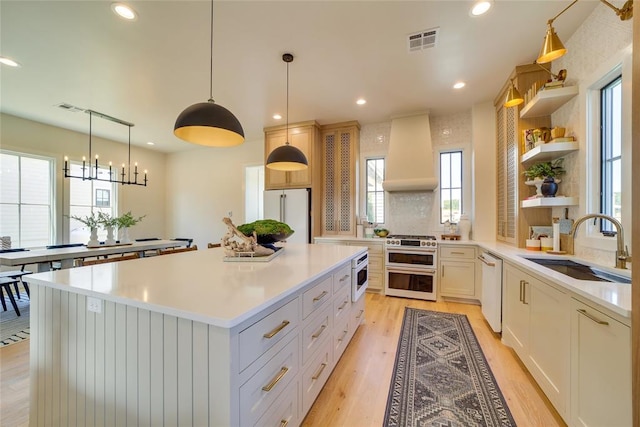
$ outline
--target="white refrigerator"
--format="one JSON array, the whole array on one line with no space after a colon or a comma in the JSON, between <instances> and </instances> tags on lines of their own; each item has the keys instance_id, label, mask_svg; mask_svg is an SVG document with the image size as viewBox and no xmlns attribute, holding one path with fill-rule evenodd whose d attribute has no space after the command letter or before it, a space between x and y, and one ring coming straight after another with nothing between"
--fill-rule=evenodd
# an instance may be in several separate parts
<instances>
[{"instance_id":1,"label":"white refrigerator","mask_svg":"<svg viewBox=\"0 0 640 427\"><path fill-rule=\"evenodd\" d=\"M286 241L294 243L311 243L311 237L310 223L311 213L311 189L271 190L264 191L264 219L273 219L288 224L295 233Z\"/></svg>"}]
</instances>

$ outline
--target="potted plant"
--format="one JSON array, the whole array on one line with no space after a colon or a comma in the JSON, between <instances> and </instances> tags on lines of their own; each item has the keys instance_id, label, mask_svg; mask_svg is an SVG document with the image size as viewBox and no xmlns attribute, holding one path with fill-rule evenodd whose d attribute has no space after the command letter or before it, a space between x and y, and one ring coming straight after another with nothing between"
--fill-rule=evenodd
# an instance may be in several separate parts
<instances>
[{"instance_id":1,"label":"potted plant","mask_svg":"<svg viewBox=\"0 0 640 427\"><path fill-rule=\"evenodd\" d=\"M99 244L97 233L97 229L100 223L100 217L93 212L91 214L84 217L73 215L69 217L85 225L90 231L90 239L86 246L98 246Z\"/></svg>"},{"instance_id":2,"label":"potted plant","mask_svg":"<svg viewBox=\"0 0 640 427\"><path fill-rule=\"evenodd\" d=\"M120 237L120 243L129 243L130 240L128 235L128 231L129 227L133 226L142 221L142 220L146 215L141 216L136 218L132 215L131 211L130 211L115 219L117 222L117 226L120 231L121 236Z\"/></svg>"},{"instance_id":3,"label":"potted plant","mask_svg":"<svg viewBox=\"0 0 640 427\"><path fill-rule=\"evenodd\" d=\"M98 217L99 223L106 229L107 233L107 237L105 243L107 245L115 245L116 241L114 237L114 229L118 224L118 217L112 217L109 213L99 212Z\"/></svg>"},{"instance_id":4,"label":"potted plant","mask_svg":"<svg viewBox=\"0 0 640 427\"><path fill-rule=\"evenodd\" d=\"M560 181L558 177L562 175L566 172L563 166L564 157L552 161L542 162L534 164L524 171L525 177L529 179L530 182L536 185L538 197L554 197L557 191L558 186L557 185Z\"/></svg>"}]
</instances>

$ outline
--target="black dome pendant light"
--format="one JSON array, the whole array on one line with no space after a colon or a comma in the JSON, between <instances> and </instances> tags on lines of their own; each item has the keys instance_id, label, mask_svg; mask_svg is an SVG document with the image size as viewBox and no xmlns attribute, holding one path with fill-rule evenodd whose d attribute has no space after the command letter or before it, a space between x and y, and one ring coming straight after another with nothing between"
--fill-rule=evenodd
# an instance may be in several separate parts
<instances>
[{"instance_id":1,"label":"black dome pendant light","mask_svg":"<svg viewBox=\"0 0 640 427\"><path fill-rule=\"evenodd\" d=\"M244 131L238 119L227 109L215 103L212 94L213 52L213 0L211 0L211 20L210 41L211 45L210 68L210 96L207 102L196 103L188 107L178 116L174 128L174 134L179 138L188 142L201 145L217 147L229 147L239 145L244 142Z\"/></svg>"},{"instance_id":2,"label":"black dome pendant light","mask_svg":"<svg viewBox=\"0 0 640 427\"><path fill-rule=\"evenodd\" d=\"M282 57L283 61L287 64L287 78L286 111L286 140L285 145L279 147L273 150L269 155L266 162L266 167L273 170L286 171L294 171L303 170L308 167L308 162L306 157L300 149L289 144L288 126L289 98L289 65L294 59L293 55L289 53L285 53Z\"/></svg>"}]
</instances>

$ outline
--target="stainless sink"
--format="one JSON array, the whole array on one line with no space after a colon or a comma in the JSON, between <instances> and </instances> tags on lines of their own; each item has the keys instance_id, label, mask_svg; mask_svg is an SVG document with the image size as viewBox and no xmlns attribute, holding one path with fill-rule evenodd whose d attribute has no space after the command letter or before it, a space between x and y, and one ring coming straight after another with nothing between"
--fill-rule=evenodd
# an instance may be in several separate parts
<instances>
[{"instance_id":1,"label":"stainless sink","mask_svg":"<svg viewBox=\"0 0 640 427\"><path fill-rule=\"evenodd\" d=\"M631 279L630 278L605 271L567 259L532 258L525 257L525 259L543 266L578 280L600 281L631 284Z\"/></svg>"}]
</instances>

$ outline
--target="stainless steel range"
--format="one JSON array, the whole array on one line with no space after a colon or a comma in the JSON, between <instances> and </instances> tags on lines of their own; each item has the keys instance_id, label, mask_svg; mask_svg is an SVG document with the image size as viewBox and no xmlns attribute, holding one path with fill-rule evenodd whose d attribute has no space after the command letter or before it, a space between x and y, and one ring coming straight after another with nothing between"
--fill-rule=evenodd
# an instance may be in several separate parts
<instances>
[{"instance_id":1,"label":"stainless steel range","mask_svg":"<svg viewBox=\"0 0 640 427\"><path fill-rule=\"evenodd\" d=\"M437 283L437 242L435 236L415 235L392 235L387 237L385 244L386 261L385 272L385 294L388 295L436 301Z\"/></svg>"}]
</instances>

